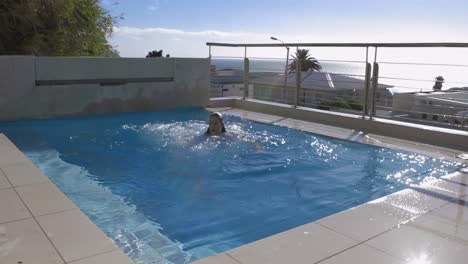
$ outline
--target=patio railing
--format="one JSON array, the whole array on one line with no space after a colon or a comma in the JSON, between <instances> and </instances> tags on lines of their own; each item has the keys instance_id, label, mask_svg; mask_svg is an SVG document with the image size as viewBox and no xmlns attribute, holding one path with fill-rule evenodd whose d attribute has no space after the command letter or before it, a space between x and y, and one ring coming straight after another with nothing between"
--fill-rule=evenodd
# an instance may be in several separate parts
<instances>
[{"instance_id":1,"label":"patio railing","mask_svg":"<svg viewBox=\"0 0 468 264\"><path fill-rule=\"evenodd\" d=\"M468 43L316 43L250 44L207 43L211 60L211 80L210 97L236 96L286 104L292 107L306 107L324 110L351 113L359 115L364 119L384 118L414 123L458 129L468 130L468 64L435 63L404 61L380 61L378 56L385 49L397 52L402 49L443 48L456 49L457 54L468 55ZM321 58L316 59L323 68L319 71L304 70L303 60L290 58L264 58L248 56L248 49L280 48L286 47L298 49L307 48L357 48L364 54L362 60L340 60ZM213 56L216 47L243 49L244 57L231 57ZM447 76L441 79L435 79L440 75Z\"/></svg>"}]
</instances>

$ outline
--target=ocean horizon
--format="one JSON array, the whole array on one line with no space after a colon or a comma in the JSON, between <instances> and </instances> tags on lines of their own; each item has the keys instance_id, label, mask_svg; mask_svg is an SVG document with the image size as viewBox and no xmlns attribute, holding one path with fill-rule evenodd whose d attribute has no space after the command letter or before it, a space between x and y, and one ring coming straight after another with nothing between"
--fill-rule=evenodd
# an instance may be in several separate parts
<instances>
[{"instance_id":1,"label":"ocean horizon","mask_svg":"<svg viewBox=\"0 0 468 264\"><path fill-rule=\"evenodd\" d=\"M399 88L399 90L407 92L430 91L434 85L436 76L443 76L445 80L443 90L458 87L468 87L468 67L452 66L422 65L390 64L379 63L379 83L394 86ZM365 62L351 62L319 61L324 72L347 75L351 77L363 79L365 74ZM273 59L249 59L251 72L275 72L282 73L285 69L285 60ZM211 63L219 69L243 69L243 58L212 58Z\"/></svg>"}]
</instances>

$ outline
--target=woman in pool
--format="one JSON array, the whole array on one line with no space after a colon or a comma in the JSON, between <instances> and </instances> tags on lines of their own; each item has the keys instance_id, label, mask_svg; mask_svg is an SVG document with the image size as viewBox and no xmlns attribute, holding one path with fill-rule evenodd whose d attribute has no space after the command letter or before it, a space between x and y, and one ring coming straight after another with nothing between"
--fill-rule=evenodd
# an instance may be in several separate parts
<instances>
[{"instance_id":1,"label":"woman in pool","mask_svg":"<svg viewBox=\"0 0 468 264\"><path fill-rule=\"evenodd\" d=\"M223 118L222 114L218 112L215 112L210 115L209 120L209 126L207 130L206 134L210 136L217 135L226 135L228 139L229 138L234 139L239 139L238 135L233 135L229 133L226 133L225 124L224 126ZM256 146L256 150L257 152L261 151L262 147L254 141L249 140L245 141L251 143Z\"/></svg>"},{"instance_id":2,"label":"woman in pool","mask_svg":"<svg viewBox=\"0 0 468 264\"><path fill-rule=\"evenodd\" d=\"M206 133L209 135L220 135L226 132L225 126L224 125L223 118L222 114L218 112L215 112L211 114L209 118L209 126Z\"/></svg>"}]
</instances>

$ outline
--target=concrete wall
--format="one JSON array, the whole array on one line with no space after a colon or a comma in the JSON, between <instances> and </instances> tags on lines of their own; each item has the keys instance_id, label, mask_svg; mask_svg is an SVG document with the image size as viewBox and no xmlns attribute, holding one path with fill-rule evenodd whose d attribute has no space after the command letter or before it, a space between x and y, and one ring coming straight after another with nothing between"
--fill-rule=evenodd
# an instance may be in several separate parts
<instances>
[{"instance_id":1,"label":"concrete wall","mask_svg":"<svg viewBox=\"0 0 468 264\"><path fill-rule=\"evenodd\" d=\"M183 107L201 107L208 104L209 72L209 59L175 58L147 59L127 58L62 58L19 56L0 56L0 120L12 120L110 113L144 111Z\"/></svg>"}]
</instances>

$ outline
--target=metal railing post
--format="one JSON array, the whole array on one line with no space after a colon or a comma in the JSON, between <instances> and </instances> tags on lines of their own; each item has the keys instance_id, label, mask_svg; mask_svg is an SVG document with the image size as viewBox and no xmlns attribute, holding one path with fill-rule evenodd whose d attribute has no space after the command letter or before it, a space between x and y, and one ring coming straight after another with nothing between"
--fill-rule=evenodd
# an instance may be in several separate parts
<instances>
[{"instance_id":1,"label":"metal railing post","mask_svg":"<svg viewBox=\"0 0 468 264\"><path fill-rule=\"evenodd\" d=\"M243 97L244 101L249 95L248 93L249 87L249 60L248 58L244 58L244 63L243 80L244 85L243 92Z\"/></svg>"},{"instance_id":2,"label":"metal railing post","mask_svg":"<svg viewBox=\"0 0 468 264\"><path fill-rule=\"evenodd\" d=\"M288 76L289 58L289 54L290 48L288 47L285 48L287 49L286 62L284 76L284 85L282 93L282 100L285 101L286 101L287 95L287 86Z\"/></svg>"},{"instance_id":3,"label":"metal railing post","mask_svg":"<svg viewBox=\"0 0 468 264\"><path fill-rule=\"evenodd\" d=\"M294 107L297 108L299 100L299 98L301 87L301 61L298 59L296 59L296 91L295 96Z\"/></svg>"},{"instance_id":4,"label":"metal railing post","mask_svg":"<svg viewBox=\"0 0 468 264\"><path fill-rule=\"evenodd\" d=\"M366 63L365 72L365 84L364 82L365 88L365 94L363 110L362 118L364 119L367 114L368 116L369 110L369 91L371 84L371 65L370 63Z\"/></svg>"},{"instance_id":5,"label":"metal railing post","mask_svg":"<svg viewBox=\"0 0 468 264\"><path fill-rule=\"evenodd\" d=\"M368 105L369 95L369 91L371 76L371 66L369 62L368 63L369 57L369 47L366 47L365 74L364 93L364 99L363 108L362 119L365 119L365 117L368 113Z\"/></svg>"},{"instance_id":6,"label":"metal railing post","mask_svg":"<svg viewBox=\"0 0 468 264\"><path fill-rule=\"evenodd\" d=\"M375 115L376 111L375 107L376 103L376 93L378 88L379 76L379 65L377 62L378 46L375 46L374 55L374 60L372 72L372 90L371 105L370 113L369 115L371 120Z\"/></svg>"},{"instance_id":7,"label":"metal railing post","mask_svg":"<svg viewBox=\"0 0 468 264\"><path fill-rule=\"evenodd\" d=\"M376 62L375 61L373 65L372 84L372 88L371 107L370 118L372 119L376 112L376 107L375 109L376 101L376 93L378 88L379 76L379 64Z\"/></svg>"}]
</instances>

